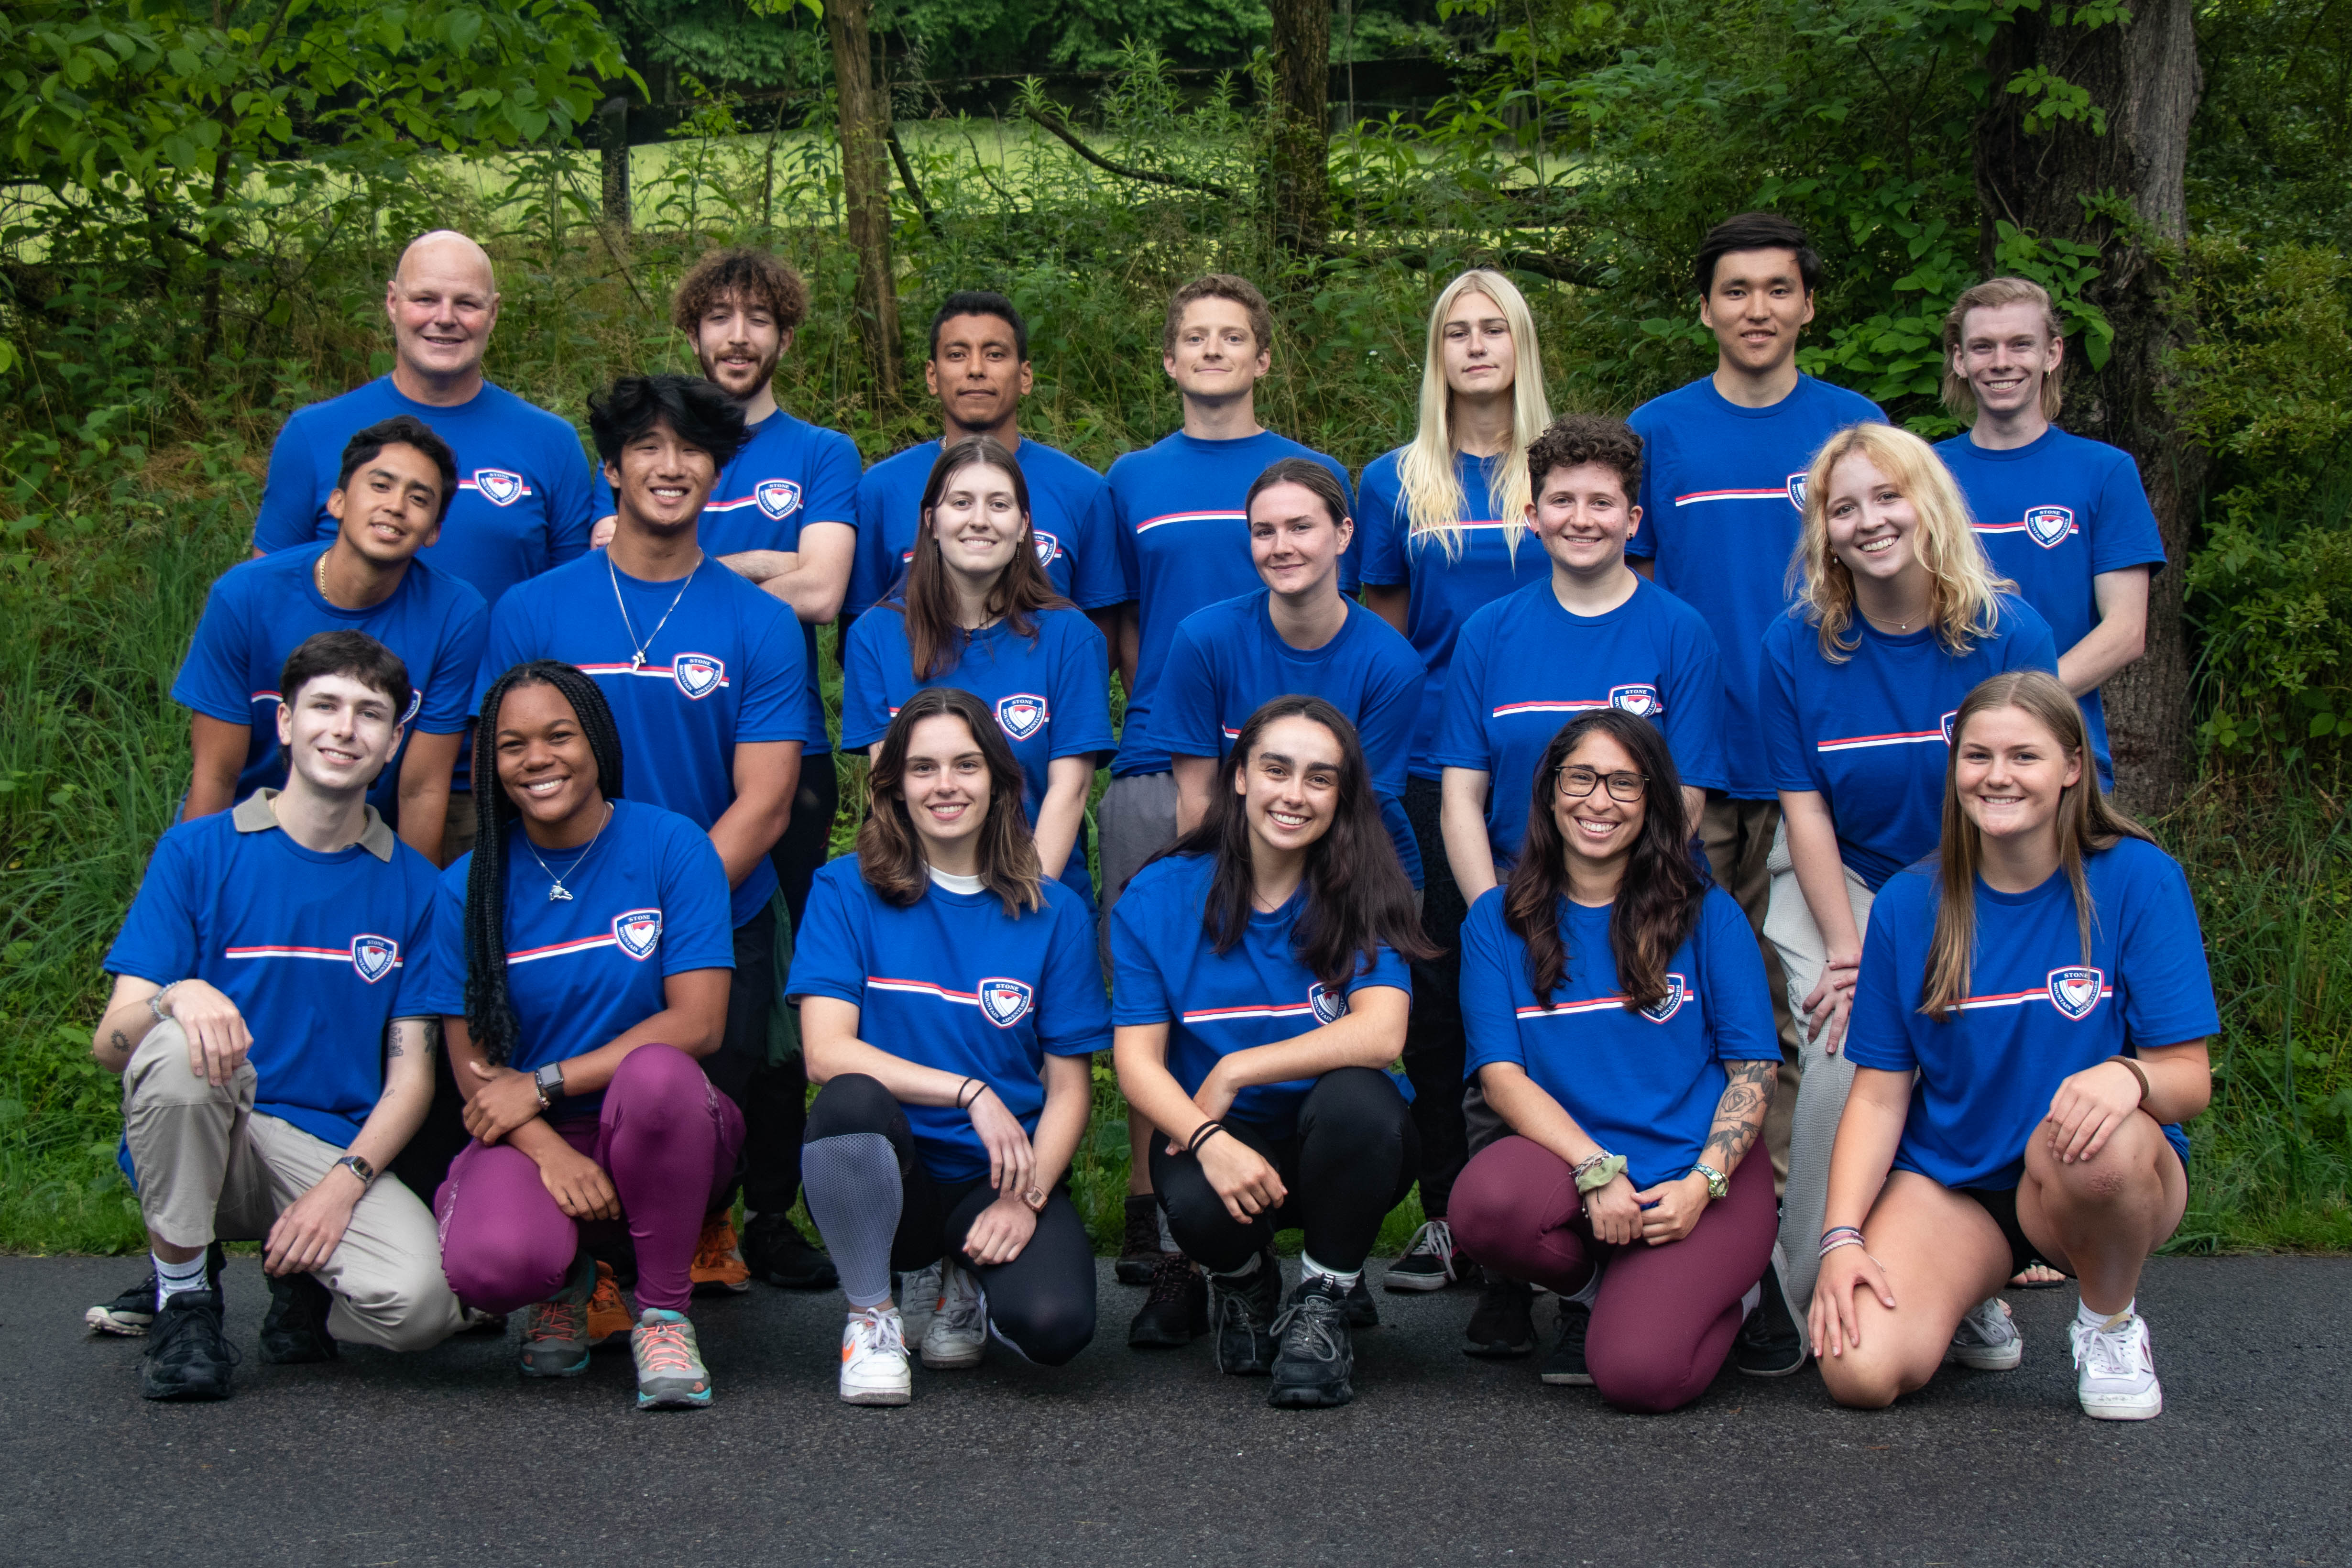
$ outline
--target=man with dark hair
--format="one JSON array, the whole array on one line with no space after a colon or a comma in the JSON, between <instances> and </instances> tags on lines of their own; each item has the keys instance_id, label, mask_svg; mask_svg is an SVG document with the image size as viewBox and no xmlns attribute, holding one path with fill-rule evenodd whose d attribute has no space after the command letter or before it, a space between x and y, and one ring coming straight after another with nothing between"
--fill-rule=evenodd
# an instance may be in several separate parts
<instances>
[{"instance_id":1,"label":"man with dark hair","mask_svg":"<svg viewBox=\"0 0 2352 1568\"><path fill-rule=\"evenodd\" d=\"M230 812L184 822L163 837L106 965L115 984L91 1047L100 1064L122 1078L125 1132L152 1254L152 1282L88 1315L94 1327L150 1335L141 1387L148 1399L226 1398L236 1357L223 1338L217 1242L261 1238L273 1301L261 1331L263 1359L278 1363L332 1359L339 1339L403 1351L427 1348L457 1329L462 1312L442 1273L435 1221L424 1200L383 1171L421 1122L432 1094L438 1018L404 1006L430 917L435 872L365 802L369 784L398 752L411 685L400 658L366 634L346 629L310 637L283 663L274 727L289 765L284 790L260 789Z\"/></svg>"},{"instance_id":2,"label":"man with dark hair","mask_svg":"<svg viewBox=\"0 0 2352 1568\"><path fill-rule=\"evenodd\" d=\"M789 824L805 744L824 731L810 712L804 638L788 604L709 558L698 532L714 484L746 440L741 405L721 387L700 378L665 374L623 378L589 405L592 431L616 506L614 532L607 548L520 586L495 609L477 695L512 666L536 658L561 660L596 679L611 707L629 769L628 797L678 812L708 832L732 885L735 965L724 1044L703 1065L713 1083L747 1110L747 1138L763 1136L746 1089L769 1061L769 1013L774 994L777 877L769 854ZM694 1265L697 1282L741 1290L749 1279L725 1206L710 1216Z\"/></svg>"},{"instance_id":3,"label":"man with dark hair","mask_svg":"<svg viewBox=\"0 0 2352 1568\"><path fill-rule=\"evenodd\" d=\"M259 789L286 784L289 761L279 743L279 671L292 651L315 634L339 628L367 635L389 647L416 678L415 697L398 714L405 742L368 794L369 801L405 843L436 865L442 861L452 773L464 734L488 622L483 598L471 584L419 557L439 537L456 489L457 460L439 435L414 416L396 415L359 430L346 444L327 507L337 529L329 545L307 542L232 568L215 583L170 695L191 710L193 769L183 820L220 813Z\"/></svg>"},{"instance_id":4,"label":"man with dark hair","mask_svg":"<svg viewBox=\"0 0 2352 1568\"><path fill-rule=\"evenodd\" d=\"M1777 956L1760 936L1780 811L1758 720L1761 640L1767 627L1789 608L1788 567L1801 528L1804 476L1812 456L1836 429L1885 417L1870 400L1799 372L1795 359L1801 330L1812 320L1821 261L1801 228L1775 213L1751 212L1725 220L1704 237L1693 268L1700 320L1716 336L1719 353L1714 373L1638 407L1628 421L1646 447L1640 505L1646 525L1627 544L1634 566L1704 615L1718 644L1725 686L1723 752L1729 786L1710 790L1699 826L1714 876L1747 912L1766 964L1785 1058L1765 1137L1779 1178L1785 1181L1799 1050ZM1802 1366L1801 1331L1769 1279L1766 1306L1751 1316L1733 1355L1743 1372L1777 1376Z\"/></svg>"},{"instance_id":5,"label":"man with dark hair","mask_svg":"<svg viewBox=\"0 0 2352 1568\"><path fill-rule=\"evenodd\" d=\"M1018 430L1019 404L1034 386L1026 323L1012 300L999 292L969 290L950 293L932 319L925 384L940 404L944 434L876 464L859 483L857 561L845 608L857 616L884 595L911 557L922 494L932 468L946 442L986 434L1014 453L1031 494L1036 552L1056 591L1086 611L1112 645L1118 632L1116 606L1129 597L1116 546L1108 486L1087 465Z\"/></svg>"}]
</instances>

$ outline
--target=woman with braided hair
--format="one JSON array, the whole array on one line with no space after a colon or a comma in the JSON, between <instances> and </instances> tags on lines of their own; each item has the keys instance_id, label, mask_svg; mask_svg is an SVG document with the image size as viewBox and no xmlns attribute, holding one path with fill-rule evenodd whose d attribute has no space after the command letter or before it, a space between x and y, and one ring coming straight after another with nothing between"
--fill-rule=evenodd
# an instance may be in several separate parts
<instances>
[{"instance_id":1,"label":"woman with braided hair","mask_svg":"<svg viewBox=\"0 0 2352 1568\"><path fill-rule=\"evenodd\" d=\"M540 659L513 667L488 688L479 716L476 763L477 847L442 874L427 967L425 1005L442 1014L471 1142L456 1159L436 1201L447 1279L462 1301L489 1313L529 1308L519 1369L526 1377L572 1376L587 1369L591 1344L626 1329L635 1355L638 1408L707 1405L712 1390L687 1311L689 1269L706 1209L730 1180L744 1134L740 1110L709 1084L699 1063L723 1037L733 960L726 872L707 836L682 816L622 797L623 759L612 712L593 680L571 665ZM583 1245L583 1225L625 1222L638 1258L637 1320L628 1320L608 1271Z\"/></svg>"}]
</instances>

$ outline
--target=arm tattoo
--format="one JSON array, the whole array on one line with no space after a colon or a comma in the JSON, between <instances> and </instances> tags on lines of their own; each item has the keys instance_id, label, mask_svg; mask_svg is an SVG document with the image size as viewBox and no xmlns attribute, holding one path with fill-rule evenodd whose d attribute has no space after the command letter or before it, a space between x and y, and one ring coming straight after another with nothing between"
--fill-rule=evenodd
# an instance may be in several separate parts
<instances>
[{"instance_id":1,"label":"arm tattoo","mask_svg":"<svg viewBox=\"0 0 2352 1568\"><path fill-rule=\"evenodd\" d=\"M438 1019L397 1019L392 1026L386 1048L387 1058L404 1057L410 1031L414 1031L420 1054L430 1063L434 1055L439 1029Z\"/></svg>"},{"instance_id":2,"label":"arm tattoo","mask_svg":"<svg viewBox=\"0 0 2352 1568\"><path fill-rule=\"evenodd\" d=\"M1749 1150L1760 1131L1774 1094L1779 1063L1768 1060L1727 1063L1727 1083L1717 1109L1703 1156L1706 1163L1727 1173Z\"/></svg>"},{"instance_id":3,"label":"arm tattoo","mask_svg":"<svg viewBox=\"0 0 2352 1568\"><path fill-rule=\"evenodd\" d=\"M110 1033L109 1043L110 1048L118 1054L127 1056L132 1051L132 1045L123 1031L117 1029Z\"/></svg>"}]
</instances>

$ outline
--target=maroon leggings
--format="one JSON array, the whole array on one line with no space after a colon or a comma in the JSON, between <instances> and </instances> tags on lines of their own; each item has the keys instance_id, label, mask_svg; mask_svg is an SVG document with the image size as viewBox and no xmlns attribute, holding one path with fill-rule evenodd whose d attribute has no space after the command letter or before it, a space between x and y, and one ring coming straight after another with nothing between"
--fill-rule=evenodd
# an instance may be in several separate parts
<instances>
[{"instance_id":1,"label":"maroon leggings","mask_svg":"<svg viewBox=\"0 0 2352 1568\"><path fill-rule=\"evenodd\" d=\"M1751 1153L1731 1175L1727 1196L1708 1205L1689 1235L1675 1244L1612 1247L1594 1240L1568 1163L1525 1137L1510 1134L1472 1157L1452 1192L1448 1215L1458 1246L1500 1273L1568 1295L1584 1287L1597 1264L1606 1264L1585 1343L1588 1368L1601 1396L1619 1408L1652 1414L1674 1410L1697 1398L1720 1370L1742 1321L1741 1300L1768 1267L1778 1225L1770 1163Z\"/></svg>"}]
</instances>

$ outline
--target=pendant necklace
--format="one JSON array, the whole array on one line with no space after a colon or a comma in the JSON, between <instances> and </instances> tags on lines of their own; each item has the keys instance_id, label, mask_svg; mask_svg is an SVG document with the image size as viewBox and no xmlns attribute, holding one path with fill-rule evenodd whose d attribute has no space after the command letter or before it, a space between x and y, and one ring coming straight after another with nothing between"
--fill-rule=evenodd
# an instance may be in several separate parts
<instances>
[{"instance_id":1,"label":"pendant necklace","mask_svg":"<svg viewBox=\"0 0 2352 1568\"><path fill-rule=\"evenodd\" d=\"M630 668L632 675L641 670L647 659L647 651L680 602L707 556L698 552L697 562L667 610L647 637L641 643L636 637L619 584L617 571L613 565L608 548L607 563L616 604L624 622L625 630L634 647Z\"/></svg>"},{"instance_id":2,"label":"pendant necklace","mask_svg":"<svg viewBox=\"0 0 2352 1568\"><path fill-rule=\"evenodd\" d=\"M572 901L575 896L563 886L562 877L576 873L592 852L601 835L602 829L613 817L613 805L608 799L606 803L606 816L599 825L588 844L561 876L552 870L530 839L527 831L522 837L526 846L552 882L548 896L548 901Z\"/></svg>"}]
</instances>

